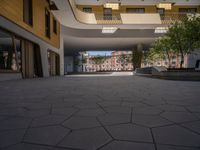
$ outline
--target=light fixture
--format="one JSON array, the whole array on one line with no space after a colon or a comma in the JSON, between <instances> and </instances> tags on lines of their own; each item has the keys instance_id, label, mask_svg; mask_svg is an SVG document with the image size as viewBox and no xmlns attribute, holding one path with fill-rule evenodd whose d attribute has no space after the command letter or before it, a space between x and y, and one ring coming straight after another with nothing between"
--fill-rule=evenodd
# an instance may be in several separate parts
<instances>
[{"instance_id":1,"label":"light fixture","mask_svg":"<svg viewBox=\"0 0 200 150\"><path fill-rule=\"evenodd\" d=\"M111 8L113 10L119 10L119 8L120 4L118 3L105 3L104 6L104 8Z\"/></svg>"},{"instance_id":2,"label":"light fixture","mask_svg":"<svg viewBox=\"0 0 200 150\"><path fill-rule=\"evenodd\" d=\"M172 8L173 3L163 3L165 2L157 4L157 8L162 8L166 10L171 10Z\"/></svg>"},{"instance_id":3,"label":"light fixture","mask_svg":"<svg viewBox=\"0 0 200 150\"><path fill-rule=\"evenodd\" d=\"M168 29L168 27L156 27L155 32L157 34L163 34L167 33Z\"/></svg>"},{"instance_id":4,"label":"light fixture","mask_svg":"<svg viewBox=\"0 0 200 150\"><path fill-rule=\"evenodd\" d=\"M104 34L113 34L119 29L116 27L103 27L102 32Z\"/></svg>"}]
</instances>

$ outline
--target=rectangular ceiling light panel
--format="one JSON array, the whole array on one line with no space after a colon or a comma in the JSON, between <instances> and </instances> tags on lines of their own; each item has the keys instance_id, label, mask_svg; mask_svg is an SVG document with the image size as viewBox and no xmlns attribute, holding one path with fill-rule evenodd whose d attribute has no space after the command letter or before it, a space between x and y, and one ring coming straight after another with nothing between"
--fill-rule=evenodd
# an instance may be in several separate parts
<instances>
[{"instance_id":1,"label":"rectangular ceiling light panel","mask_svg":"<svg viewBox=\"0 0 200 150\"><path fill-rule=\"evenodd\" d=\"M114 34L117 30L119 28L115 27L103 27L102 32L104 34Z\"/></svg>"},{"instance_id":2,"label":"rectangular ceiling light panel","mask_svg":"<svg viewBox=\"0 0 200 150\"><path fill-rule=\"evenodd\" d=\"M110 8L114 10L119 10L119 3L105 3L104 6L104 8Z\"/></svg>"},{"instance_id":3,"label":"rectangular ceiling light panel","mask_svg":"<svg viewBox=\"0 0 200 150\"><path fill-rule=\"evenodd\" d=\"M155 33L158 34L163 34L167 33L168 29L168 27L158 27L155 29Z\"/></svg>"},{"instance_id":4,"label":"rectangular ceiling light panel","mask_svg":"<svg viewBox=\"0 0 200 150\"><path fill-rule=\"evenodd\" d=\"M172 3L159 3L158 5L157 3L157 8L162 8L166 10L171 10L172 8Z\"/></svg>"}]
</instances>

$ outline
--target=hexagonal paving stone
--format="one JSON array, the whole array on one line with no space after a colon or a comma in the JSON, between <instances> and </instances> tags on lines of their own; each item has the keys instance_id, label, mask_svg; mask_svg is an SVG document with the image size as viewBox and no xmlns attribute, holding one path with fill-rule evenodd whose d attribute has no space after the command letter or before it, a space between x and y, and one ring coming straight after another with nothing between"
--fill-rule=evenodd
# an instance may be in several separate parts
<instances>
[{"instance_id":1,"label":"hexagonal paving stone","mask_svg":"<svg viewBox=\"0 0 200 150\"><path fill-rule=\"evenodd\" d=\"M157 150L199 150L199 148L187 147L171 146L161 145L157 145Z\"/></svg>"},{"instance_id":2,"label":"hexagonal paving stone","mask_svg":"<svg viewBox=\"0 0 200 150\"><path fill-rule=\"evenodd\" d=\"M181 106L171 105L158 105L160 106L156 106L156 107L166 111L175 111L176 112L181 111L186 112L186 109L185 108Z\"/></svg>"},{"instance_id":3,"label":"hexagonal paving stone","mask_svg":"<svg viewBox=\"0 0 200 150\"><path fill-rule=\"evenodd\" d=\"M89 128L101 126L95 117L71 117L71 118L63 123L63 125L71 129L76 129Z\"/></svg>"},{"instance_id":4,"label":"hexagonal paving stone","mask_svg":"<svg viewBox=\"0 0 200 150\"><path fill-rule=\"evenodd\" d=\"M123 123L130 123L131 119L131 115L129 114L105 114L107 115L98 116L99 121L104 125L111 125Z\"/></svg>"},{"instance_id":5,"label":"hexagonal paving stone","mask_svg":"<svg viewBox=\"0 0 200 150\"><path fill-rule=\"evenodd\" d=\"M49 125L57 125L61 124L64 120L66 120L67 117L63 116L55 115L48 115L46 116L45 116L37 118L34 119L31 124L31 127L48 126Z\"/></svg>"},{"instance_id":6,"label":"hexagonal paving stone","mask_svg":"<svg viewBox=\"0 0 200 150\"><path fill-rule=\"evenodd\" d=\"M105 101L97 103L103 107L114 106L120 106L121 102L122 101Z\"/></svg>"},{"instance_id":7,"label":"hexagonal paving stone","mask_svg":"<svg viewBox=\"0 0 200 150\"><path fill-rule=\"evenodd\" d=\"M52 108L66 108L71 107L79 103L75 101L76 102L70 102L72 101L68 102L64 102L54 103L52 104Z\"/></svg>"},{"instance_id":8,"label":"hexagonal paving stone","mask_svg":"<svg viewBox=\"0 0 200 150\"><path fill-rule=\"evenodd\" d=\"M122 140L131 141L148 142L153 142L150 130L147 128L142 127L131 124L120 124L122 125L106 126L106 128L111 134L115 139Z\"/></svg>"},{"instance_id":9,"label":"hexagonal paving stone","mask_svg":"<svg viewBox=\"0 0 200 150\"><path fill-rule=\"evenodd\" d=\"M122 102L122 106L134 107L132 108L137 107L146 107L147 105L140 102L133 102L124 101Z\"/></svg>"},{"instance_id":10,"label":"hexagonal paving stone","mask_svg":"<svg viewBox=\"0 0 200 150\"><path fill-rule=\"evenodd\" d=\"M63 115L67 117L69 117L77 111L79 109L71 108L54 108L56 109L52 109L52 114L59 115Z\"/></svg>"},{"instance_id":11,"label":"hexagonal paving stone","mask_svg":"<svg viewBox=\"0 0 200 150\"><path fill-rule=\"evenodd\" d=\"M174 122L179 123L190 121L194 121L199 119L194 115L190 113L186 112L165 112L160 115L167 119Z\"/></svg>"},{"instance_id":12,"label":"hexagonal paving stone","mask_svg":"<svg viewBox=\"0 0 200 150\"><path fill-rule=\"evenodd\" d=\"M105 114L105 112L101 109L82 109L78 111L75 115L76 116L80 116L91 117L95 116L94 117Z\"/></svg>"},{"instance_id":13,"label":"hexagonal paving stone","mask_svg":"<svg viewBox=\"0 0 200 150\"><path fill-rule=\"evenodd\" d=\"M132 112L131 107L116 106L110 106L108 107L104 107L105 111L109 113L116 113L127 114L131 114L131 110Z\"/></svg>"},{"instance_id":14,"label":"hexagonal paving stone","mask_svg":"<svg viewBox=\"0 0 200 150\"><path fill-rule=\"evenodd\" d=\"M157 115L161 113L162 111L163 110L153 107L148 106L144 107L137 107L133 108L133 113L136 114L140 114L153 115Z\"/></svg>"},{"instance_id":15,"label":"hexagonal paving stone","mask_svg":"<svg viewBox=\"0 0 200 150\"><path fill-rule=\"evenodd\" d=\"M200 121L194 121L196 122L191 122L182 124L183 126L188 128L194 131L195 132L196 132L200 134Z\"/></svg>"},{"instance_id":16,"label":"hexagonal paving stone","mask_svg":"<svg viewBox=\"0 0 200 150\"><path fill-rule=\"evenodd\" d=\"M32 117L32 118L44 116L49 114L50 113L50 109L47 109L43 110L36 110L26 111L22 114L21 115L25 117Z\"/></svg>"},{"instance_id":17,"label":"hexagonal paving stone","mask_svg":"<svg viewBox=\"0 0 200 150\"><path fill-rule=\"evenodd\" d=\"M1 116L0 117L0 121L7 119L9 117Z\"/></svg>"},{"instance_id":18,"label":"hexagonal paving stone","mask_svg":"<svg viewBox=\"0 0 200 150\"><path fill-rule=\"evenodd\" d=\"M16 144L18 145L14 145L4 149L2 150L53 150L53 148L51 147L38 145L30 144Z\"/></svg>"},{"instance_id":19,"label":"hexagonal paving stone","mask_svg":"<svg viewBox=\"0 0 200 150\"><path fill-rule=\"evenodd\" d=\"M16 129L20 129L27 128L29 125L31 121L31 120L30 118L20 117L9 117L8 119L4 120L3 119L0 123L0 130Z\"/></svg>"},{"instance_id":20,"label":"hexagonal paving stone","mask_svg":"<svg viewBox=\"0 0 200 150\"><path fill-rule=\"evenodd\" d=\"M173 123L159 116L151 115L145 115L133 114L132 118L132 122L138 124L138 125L142 125L148 127L153 127L166 125L173 124Z\"/></svg>"},{"instance_id":21,"label":"hexagonal paving stone","mask_svg":"<svg viewBox=\"0 0 200 150\"><path fill-rule=\"evenodd\" d=\"M195 105L193 106L187 106L186 108L190 110L192 112L200 112L200 105Z\"/></svg>"},{"instance_id":22,"label":"hexagonal paving stone","mask_svg":"<svg viewBox=\"0 0 200 150\"><path fill-rule=\"evenodd\" d=\"M194 133L187 130L186 129L176 125L171 125L173 126L168 126L156 128L153 129L153 132L156 143L165 144L177 145L184 146L191 146L196 147L200 146L200 135L198 135Z\"/></svg>"},{"instance_id":23,"label":"hexagonal paving stone","mask_svg":"<svg viewBox=\"0 0 200 150\"><path fill-rule=\"evenodd\" d=\"M50 145L55 145L66 135L70 132L70 130L63 127L57 126L47 126L49 127L32 128L28 130L25 136L24 141L27 142L39 144Z\"/></svg>"},{"instance_id":24,"label":"hexagonal paving stone","mask_svg":"<svg viewBox=\"0 0 200 150\"><path fill-rule=\"evenodd\" d=\"M82 102L74 106L75 107L81 109L86 109L95 108L99 108L99 105L95 104L97 103L91 102Z\"/></svg>"},{"instance_id":25,"label":"hexagonal paving stone","mask_svg":"<svg viewBox=\"0 0 200 150\"><path fill-rule=\"evenodd\" d=\"M0 148L6 147L12 145L16 144L21 142L25 133L26 130L24 129L20 129L18 130L1 131L0 134Z\"/></svg>"},{"instance_id":26,"label":"hexagonal paving stone","mask_svg":"<svg viewBox=\"0 0 200 150\"><path fill-rule=\"evenodd\" d=\"M135 143L123 141L115 141L107 145L100 149L101 150L155 150L155 149L153 144L139 143Z\"/></svg>"},{"instance_id":27,"label":"hexagonal paving stone","mask_svg":"<svg viewBox=\"0 0 200 150\"><path fill-rule=\"evenodd\" d=\"M26 106L27 109L33 110L46 109L50 109L51 108L51 104L47 103L43 103L39 102L41 103L32 103Z\"/></svg>"},{"instance_id":28,"label":"hexagonal paving stone","mask_svg":"<svg viewBox=\"0 0 200 150\"><path fill-rule=\"evenodd\" d=\"M103 145L107 143L111 140L111 138L108 134L104 129L100 127L101 128L97 128L84 130L73 131L69 136L65 137L63 141L58 145L60 146L70 148L78 149L91 150L95 150Z\"/></svg>"}]
</instances>

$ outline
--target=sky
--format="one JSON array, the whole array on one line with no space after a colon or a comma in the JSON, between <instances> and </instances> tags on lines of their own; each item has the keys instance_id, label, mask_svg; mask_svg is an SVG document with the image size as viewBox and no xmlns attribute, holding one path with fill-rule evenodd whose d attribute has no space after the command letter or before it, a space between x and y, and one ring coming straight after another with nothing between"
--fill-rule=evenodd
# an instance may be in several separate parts
<instances>
[{"instance_id":1,"label":"sky","mask_svg":"<svg viewBox=\"0 0 200 150\"><path fill-rule=\"evenodd\" d=\"M88 51L89 55L92 56L98 56L96 55L105 56L110 56L112 52L113 51Z\"/></svg>"}]
</instances>

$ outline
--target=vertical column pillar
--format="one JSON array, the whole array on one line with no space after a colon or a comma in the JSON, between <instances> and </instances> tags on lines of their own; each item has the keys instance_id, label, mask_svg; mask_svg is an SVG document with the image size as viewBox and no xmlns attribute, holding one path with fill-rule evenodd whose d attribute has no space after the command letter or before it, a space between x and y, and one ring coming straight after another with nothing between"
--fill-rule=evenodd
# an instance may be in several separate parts
<instances>
[{"instance_id":1,"label":"vertical column pillar","mask_svg":"<svg viewBox=\"0 0 200 150\"><path fill-rule=\"evenodd\" d=\"M64 75L64 40L61 34L60 39L60 44L59 55L60 59L59 57L60 63L60 75Z\"/></svg>"},{"instance_id":2,"label":"vertical column pillar","mask_svg":"<svg viewBox=\"0 0 200 150\"><path fill-rule=\"evenodd\" d=\"M45 77L49 77L49 67L48 56L48 52L47 54L48 50L47 47L40 45L41 57L42 66L43 72L43 76Z\"/></svg>"}]
</instances>

